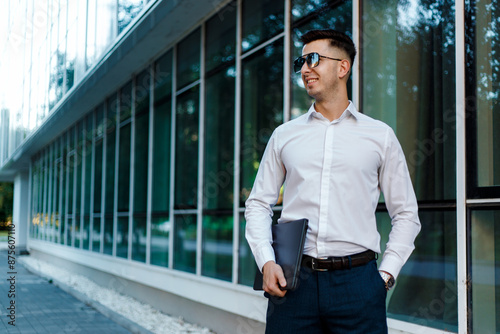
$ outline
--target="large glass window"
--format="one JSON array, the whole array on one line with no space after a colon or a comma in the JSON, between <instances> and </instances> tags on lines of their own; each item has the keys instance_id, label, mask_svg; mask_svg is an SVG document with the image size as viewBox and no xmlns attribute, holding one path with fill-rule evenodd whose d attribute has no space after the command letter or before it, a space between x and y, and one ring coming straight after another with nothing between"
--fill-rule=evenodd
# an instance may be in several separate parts
<instances>
[{"instance_id":1,"label":"large glass window","mask_svg":"<svg viewBox=\"0 0 500 334\"><path fill-rule=\"evenodd\" d=\"M120 96L120 105L119 118L120 122L119 131L119 149L118 172L118 212L129 212L130 179L131 129L131 114L132 110L131 106L132 96L132 85L130 81L121 89Z\"/></svg>"},{"instance_id":2,"label":"large glass window","mask_svg":"<svg viewBox=\"0 0 500 334\"><path fill-rule=\"evenodd\" d=\"M135 109L134 146L134 213L146 213L147 205L148 168L149 144L149 121L150 79L149 68L136 77L135 93Z\"/></svg>"},{"instance_id":3,"label":"large glass window","mask_svg":"<svg viewBox=\"0 0 500 334\"><path fill-rule=\"evenodd\" d=\"M54 172L53 168L54 162L54 154L53 143L47 148L48 160L48 166L47 164L49 178L48 179L48 202L49 200L48 207L48 213L47 240L53 243L54 229L54 223L53 200L53 193L54 185L53 187L54 179Z\"/></svg>"},{"instance_id":4,"label":"large glass window","mask_svg":"<svg viewBox=\"0 0 500 334\"><path fill-rule=\"evenodd\" d=\"M52 201L52 214L53 236L50 240L57 243L59 242L58 233L60 221L59 193L60 183L60 150L59 141L56 140L52 145L53 149L54 161L52 165L53 182ZM36 194L33 192L33 196Z\"/></svg>"},{"instance_id":5,"label":"large glass window","mask_svg":"<svg viewBox=\"0 0 500 334\"><path fill-rule=\"evenodd\" d=\"M205 132L204 153L203 220L203 256L202 274L208 276L227 280L231 280L232 274L233 209L234 149L235 77L234 63L236 43L236 27L235 12L227 12L223 21L217 14L207 22L206 39L219 41L213 46L207 46L206 63L210 65L207 70L205 89Z\"/></svg>"},{"instance_id":6,"label":"large glass window","mask_svg":"<svg viewBox=\"0 0 500 334\"><path fill-rule=\"evenodd\" d=\"M209 72L217 68L218 66L234 62L236 53L236 18L235 1L232 1L216 15L206 22L206 34L205 43L206 47L205 54L205 71Z\"/></svg>"},{"instance_id":7,"label":"large glass window","mask_svg":"<svg viewBox=\"0 0 500 334\"><path fill-rule=\"evenodd\" d=\"M75 128L73 127L68 133L68 154L66 160L67 167L66 168L66 173L68 180L68 184L67 186L68 192L66 197L67 205L68 223L66 231L67 244L72 246L74 241L74 230L75 226L73 225L74 221L74 199L75 191L74 193L75 159Z\"/></svg>"},{"instance_id":8,"label":"large glass window","mask_svg":"<svg viewBox=\"0 0 500 334\"><path fill-rule=\"evenodd\" d=\"M129 233L129 217L119 217L117 225L116 244L116 256L124 258L128 258Z\"/></svg>"},{"instance_id":9,"label":"large glass window","mask_svg":"<svg viewBox=\"0 0 500 334\"><path fill-rule=\"evenodd\" d=\"M154 111L153 166L153 192L152 207L153 213L158 213L162 212L168 217L170 188L170 167L171 145L172 94L172 52L170 51L157 61L155 68Z\"/></svg>"},{"instance_id":10,"label":"large glass window","mask_svg":"<svg viewBox=\"0 0 500 334\"><path fill-rule=\"evenodd\" d=\"M82 245L83 249L90 249L90 221L91 217L90 208L90 203L92 196L91 192L92 176L92 156L93 158L92 150L93 128L93 113L90 113L85 120L84 149L84 185L84 207L83 211L84 216L83 220L82 237Z\"/></svg>"},{"instance_id":11,"label":"large glass window","mask_svg":"<svg viewBox=\"0 0 500 334\"><path fill-rule=\"evenodd\" d=\"M156 62L155 67L154 109L153 136L153 164L152 205L150 263L161 266L168 267L168 256L170 233L171 226L169 213L170 201L170 172L171 140L172 98L172 51L169 51Z\"/></svg>"},{"instance_id":12,"label":"large glass window","mask_svg":"<svg viewBox=\"0 0 500 334\"><path fill-rule=\"evenodd\" d=\"M455 136L455 72L454 1L426 1L417 5L413 2L366 0L362 2L363 14L362 18L363 30L362 46L357 47L361 51L362 81L362 100L361 111L390 125L396 133L405 153L408 165L418 200L452 200L456 197Z\"/></svg>"},{"instance_id":13,"label":"large glass window","mask_svg":"<svg viewBox=\"0 0 500 334\"><path fill-rule=\"evenodd\" d=\"M175 164L175 190L174 207L178 209L191 209L196 208L197 204L198 163L199 120L199 87L196 86L177 97L176 119Z\"/></svg>"},{"instance_id":14,"label":"large glass window","mask_svg":"<svg viewBox=\"0 0 500 334\"><path fill-rule=\"evenodd\" d=\"M262 155L274 129L283 122L283 42L281 39L276 42L263 48L244 59L242 66L242 92L241 121L241 156L240 193L239 198L241 207L243 207L253 185Z\"/></svg>"},{"instance_id":15,"label":"large glass window","mask_svg":"<svg viewBox=\"0 0 500 334\"><path fill-rule=\"evenodd\" d=\"M196 269L197 232L197 215L175 215L174 234L174 262L173 267L176 269L188 272L195 273Z\"/></svg>"},{"instance_id":16,"label":"large glass window","mask_svg":"<svg viewBox=\"0 0 500 334\"><path fill-rule=\"evenodd\" d=\"M59 139L61 147L61 160L59 165L60 169L59 173L61 178L60 185L61 186L59 195L60 207L60 213L61 211L60 219L59 240L60 244L66 244L67 242L66 238L65 238L67 226L66 213L67 203L66 199L67 189L67 185L68 179L66 174L67 168L67 158L68 150L67 137L67 133L65 133ZM40 165L40 188L39 192L40 200L41 202L43 199L42 195L43 183L43 171ZM43 225L43 216L40 216L40 220L41 228ZM43 213L43 209L40 202L40 215L44 214Z\"/></svg>"},{"instance_id":17,"label":"large glass window","mask_svg":"<svg viewBox=\"0 0 500 334\"><path fill-rule=\"evenodd\" d=\"M457 274L456 214L454 210L438 211L420 210L419 214L423 233L415 240L415 250L407 262L403 267L398 277L396 287L389 291L387 299L387 309L389 317L422 325L452 331L458 331L457 305L458 301L456 280ZM381 249L383 254L391 228L391 219L385 211L377 213L378 229L381 235Z\"/></svg>"},{"instance_id":18,"label":"large glass window","mask_svg":"<svg viewBox=\"0 0 500 334\"><path fill-rule=\"evenodd\" d=\"M145 262L146 258L146 227L147 225L146 216L148 192L148 184L149 130L150 82L151 78L148 68L136 77L135 94L135 115L134 158L134 218L132 248L132 259L139 261Z\"/></svg>"},{"instance_id":19,"label":"large glass window","mask_svg":"<svg viewBox=\"0 0 500 334\"><path fill-rule=\"evenodd\" d=\"M497 207L488 209L472 211L471 232L471 254L472 268L471 266L472 284L472 328L471 332L476 333L500 333L500 208Z\"/></svg>"},{"instance_id":20,"label":"large glass window","mask_svg":"<svg viewBox=\"0 0 500 334\"><path fill-rule=\"evenodd\" d=\"M105 174L104 225L103 252L106 254L112 254L113 244L113 228L114 206L115 182L116 138L117 105L117 97L116 94L109 98L106 104L106 116L105 123L106 129L105 133L106 151L106 170Z\"/></svg>"},{"instance_id":21,"label":"large glass window","mask_svg":"<svg viewBox=\"0 0 500 334\"><path fill-rule=\"evenodd\" d=\"M93 218L94 216L92 227L92 250L99 253L101 250L101 239L102 225L101 221L102 209L102 194L103 186L102 182L103 178L103 160L104 146L103 142L104 130L104 105L100 105L95 112L95 125L96 127L94 133L94 148L93 193Z\"/></svg>"},{"instance_id":22,"label":"large glass window","mask_svg":"<svg viewBox=\"0 0 500 334\"><path fill-rule=\"evenodd\" d=\"M81 234L82 212L82 191L83 183L82 185L83 167L83 147L84 143L83 138L84 134L83 129L83 122L81 121L76 124L76 137L75 160L75 176L76 180L75 187L75 213L74 211L75 219L75 248L80 248L81 242Z\"/></svg>"},{"instance_id":23,"label":"large glass window","mask_svg":"<svg viewBox=\"0 0 500 334\"><path fill-rule=\"evenodd\" d=\"M201 33L199 28L198 28L178 44L177 51L177 89L181 88L199 79L200 77L200 39Z\"/></svg>"},{"instance_id":24,"label":"large glass window","mask_svg":"<svg viewBox=\"0 0 500 334\"><path fill-rule=\"evenodd\" d=\"M243 0L242 5L242 49L244 52L261 43L278 34L284 30L284 1L268 0Z\"/></svg>"},{"instance_id":25,"label":"large glass window","mask_svg":"<svg viewBox=\"0 0 500 334\"><path fill-rule=\"evenodd\" d=\"M500 5L497 1L488 1L470 1L471 5L468 22L470 23L467 30L467 77L468 82L466 108L469 113L468 118L472 121L467 133L470 146L468 159L471 172L470 176L470 197L500 197L500 100L499 96L500 86L500 64L497 56L500 51L500 27L498 23L498 18L500 14ZM476 187L484 188L476 193Z\"/></svg>"},{"instance_id":26,"label":"large glass window","mask_svg":"<svg viewBox=\"0 0 500 334\"><path fill-rule=\"evenodd\" d=\"M457 309L456 256L456 215L454 208L456 195L455 84L455 51L454 1L427 1L417 4L413 2L365 0L362 4L362 45L358 47L362 71L361 76L361 111L370 116L383 121L393 128L403 148L420 207L419 215L423 228L415 243L415 251L403 268L395 289L388 294L388 313L390 317L444 330L456 331L458 326ZM384 209L376 213L384 249L391 226L390 219Z\"/></svg>"}]
</instances>

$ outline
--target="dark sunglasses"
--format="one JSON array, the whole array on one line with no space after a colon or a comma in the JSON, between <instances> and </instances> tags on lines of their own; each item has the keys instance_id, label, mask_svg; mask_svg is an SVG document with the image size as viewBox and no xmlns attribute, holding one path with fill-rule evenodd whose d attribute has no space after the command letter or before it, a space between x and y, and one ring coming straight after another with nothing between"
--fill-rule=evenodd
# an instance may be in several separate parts
<instances>
[{"instance_id":1,"label":"dark sunglasses","mask_svg":"<svg viewBox=\"0 0 500 334\"><path fill-rule=\"evenodd\" d=\"M342 61L342 59L334 58L329 57L320 55L318 53L314 52L300 57L294 60L294 69L295 73L300 73L301 70L303 66L306 61L309 68L313 68L319 65L320 58L325 58L338 61Z\"/></svg>"}]
</instances>

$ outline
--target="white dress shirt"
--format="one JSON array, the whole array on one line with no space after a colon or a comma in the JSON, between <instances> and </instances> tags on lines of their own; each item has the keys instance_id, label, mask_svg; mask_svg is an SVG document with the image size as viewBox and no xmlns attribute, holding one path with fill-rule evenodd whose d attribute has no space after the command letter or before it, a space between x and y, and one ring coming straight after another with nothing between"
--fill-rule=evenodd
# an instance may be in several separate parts
<instances>
[{"instance_id":1,"label":"white dress shirt","mask_svg":"<svg viewBox=\"0 0 500 334\"><path fill-rule=\"evenodd\" d=\"M377 230L375 212L382 189L387 208L392 221L392 228L379 270L387 271L396 278L414 248L414 240L420 230L417 202L402 149L392 129L387 125L358 112L351 101L339 119L330 121L314 110L314 103L307 113L276 128L267 145L250 195L246 203L246 237L260 270L266 262L275 259L272 247L272 207L276 204L283 183L283 209L278 223L304 218L310 220L303 253L313 257L346 256L370 250L380 254L380 236Z\"/></svg>"}]
</instances>

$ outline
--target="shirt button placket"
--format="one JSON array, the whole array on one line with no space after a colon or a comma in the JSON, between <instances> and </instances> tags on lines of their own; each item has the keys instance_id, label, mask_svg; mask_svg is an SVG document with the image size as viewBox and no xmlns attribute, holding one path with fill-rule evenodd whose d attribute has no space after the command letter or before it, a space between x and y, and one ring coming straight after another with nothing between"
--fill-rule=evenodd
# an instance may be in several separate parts
<instances>
[{"instance_id":1,"label":"shirt button placket","mask_svg":"<svg viewBox=\"0 0 500 334\"><path fill-rule=\"evenodd\" d=\"M325 137L324 148L323 167L321 175L320 204L317 246L318 256L328 255L325 252L325 240L327 229L328 219L329 211L328 213L329 205L330 179L333 156L333 147L334 125L330 123L326 130Z\"/></svg>"}]
</instances>

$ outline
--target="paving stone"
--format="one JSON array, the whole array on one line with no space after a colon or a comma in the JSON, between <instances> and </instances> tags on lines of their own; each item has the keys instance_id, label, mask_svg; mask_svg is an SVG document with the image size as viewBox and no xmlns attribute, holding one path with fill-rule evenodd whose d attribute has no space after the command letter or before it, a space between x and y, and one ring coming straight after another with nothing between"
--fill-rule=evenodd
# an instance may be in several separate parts
<instances>
[{"instance_id":1,"label":"paving stone","mask_svg":"<svg viewBox=\"0 0 500 334\"><path fill-rule=\"evenodd\" d=\"M129 331L69 294L50 283L46 280L35 275L26 270L18 261L13 270L9 268L6 250L0 250L0 332L9 333L35 334L40 333L112 333L120 334L131 333ZM15 307L15 326L9 325L9 308L12 300Z\"/></svg>"}]
</instances>

